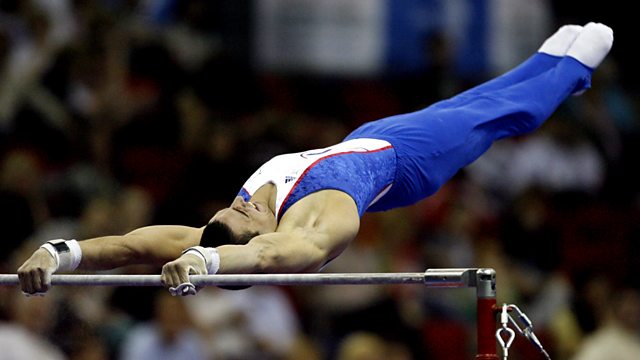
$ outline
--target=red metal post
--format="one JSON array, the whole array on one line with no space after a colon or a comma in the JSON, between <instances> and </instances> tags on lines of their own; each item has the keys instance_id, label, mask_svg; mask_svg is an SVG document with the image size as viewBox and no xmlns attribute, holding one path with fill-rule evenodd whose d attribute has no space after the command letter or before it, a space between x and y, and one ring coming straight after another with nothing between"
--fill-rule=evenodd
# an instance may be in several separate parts
<instances>
[{"instance_id":1,"label":"red metal post","mask_svg":"<svg viewBox=\"0 0 640 360\"><path fill-rule=\"evenodd\" d=\"M476 360L499 360L497 353L496 339L495 335L496 331L496 300L495 277L495 271L492 269L478 269L476 274L477 300L477 351Z\"/></svg>"}]
</instances>

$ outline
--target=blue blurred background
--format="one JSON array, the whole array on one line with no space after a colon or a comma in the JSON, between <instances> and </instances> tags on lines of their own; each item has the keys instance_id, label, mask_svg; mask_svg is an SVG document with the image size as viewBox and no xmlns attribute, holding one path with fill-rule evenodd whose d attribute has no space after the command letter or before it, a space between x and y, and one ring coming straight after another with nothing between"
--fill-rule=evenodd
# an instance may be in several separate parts
<instances>
[{"instance_id":1,"label":"blue blurred background","mask_svg":"<svg viewBox=\"0 0 640 360\"><path fill-rule=\"evenodd\" d=\"M516 303L530 316L542 341L554 359L638 359L640 352L639 232L640 202L636 164L640 152L637 32L627 3L536 0L85 0L0 0L0 241L1 271L10 274L44 241L56 238L85 238L126 232L150 224L204 225L215 211L231 201L248 175L273 155L331 145L363 122L418 109L502 73L528 57L562 24L601 21L614 29L616 39L611 54L595 73L591 90L566 102L541 129L530 135L498 142L485 156L461 172L435 195L409 208L366 215L356 242L324 271L351 272L421 271L437 267L491 267L497 269L499 302ZM240 292L208 288L192 299L171 298L162 290L121 288L57 288L44 298L26 298L13 288L0 288L0 359L333 359L346 360L471 359L475 352L475 293L465 290L428 290L418 286L322 287L254 287ZM510 352L510 359L542 359L533 347L519 337ZM160 273L157 267L129 267L112 273Z\"/></svg>"}]
</instances>

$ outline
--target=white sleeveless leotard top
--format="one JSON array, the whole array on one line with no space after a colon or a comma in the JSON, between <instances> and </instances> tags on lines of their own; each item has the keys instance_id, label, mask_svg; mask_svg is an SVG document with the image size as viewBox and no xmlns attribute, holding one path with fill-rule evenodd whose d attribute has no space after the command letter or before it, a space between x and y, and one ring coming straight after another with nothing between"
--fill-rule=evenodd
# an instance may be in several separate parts
<instances>
[{"instance_id":1,"label":"white sleeveless leotard top","mask_svg":"<svg viewBox=\"0 0 640 360\"><path fill-rule=\"evenodd\" d=\"M371 205L383 196L391 188L395 174L395 151L387 141L375 139L362 138L345 141L330 147L276 156L261 166L244 184L239 194L248 201L259 188L268 183L274 184L277 190L275 205L276 214L278 221L292 204L309 194L320 190L333 189L346 192L356 201L360 215Z\"/></svg>"}]
</instances>

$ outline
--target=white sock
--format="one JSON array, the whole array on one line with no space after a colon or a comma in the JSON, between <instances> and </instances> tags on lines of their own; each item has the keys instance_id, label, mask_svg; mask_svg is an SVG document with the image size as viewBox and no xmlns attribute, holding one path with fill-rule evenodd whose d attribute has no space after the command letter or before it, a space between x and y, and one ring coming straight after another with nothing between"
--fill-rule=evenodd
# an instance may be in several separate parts
<instances>
[{"instance_id":1,"label":"white sock","mask_svg":"<svg viewBox=\"0 0 640 360\"><path fill-rule=\"evenodd\" d=\"M594 69L601 63L612 47L613 41L613 32L611 28L603 24L590 22L585 26L568 50L566 55L574 58L589 68Z\"/></svg>"},{"instance_id":2,"label":"white sock","mask_svg":"<svg viewBox=\"0 0 640 360\"><path fill-rule=\"evenodd\" d=\"M547 38L538 51L544 53L555 56L564 56L576 38L580 33L582 31L583 27L579 25L564 25L557 30L554 34Z\"/></svg>"}]
</instances>

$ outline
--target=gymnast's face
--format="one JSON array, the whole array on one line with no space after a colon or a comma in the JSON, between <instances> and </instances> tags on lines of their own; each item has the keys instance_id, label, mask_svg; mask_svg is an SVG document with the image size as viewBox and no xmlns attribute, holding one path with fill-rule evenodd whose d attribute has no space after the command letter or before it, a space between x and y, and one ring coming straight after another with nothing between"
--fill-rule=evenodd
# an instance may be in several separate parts
<instances>
[{"instance_id":1,"label":"gymnast's face","mask_svg":"<svg viewBox=\"0 0 640 360\"><path fill-rule=\"evenodd\" d=\"M262 234L274 232L277 226L277 222L275 216L265 203L257 202L248 202L238 195L229 207L223 209L217 212L211 220L219 221L227 225L232 231L236 235L251 233L256 234Z\"/></svg>"}]
</instances>

